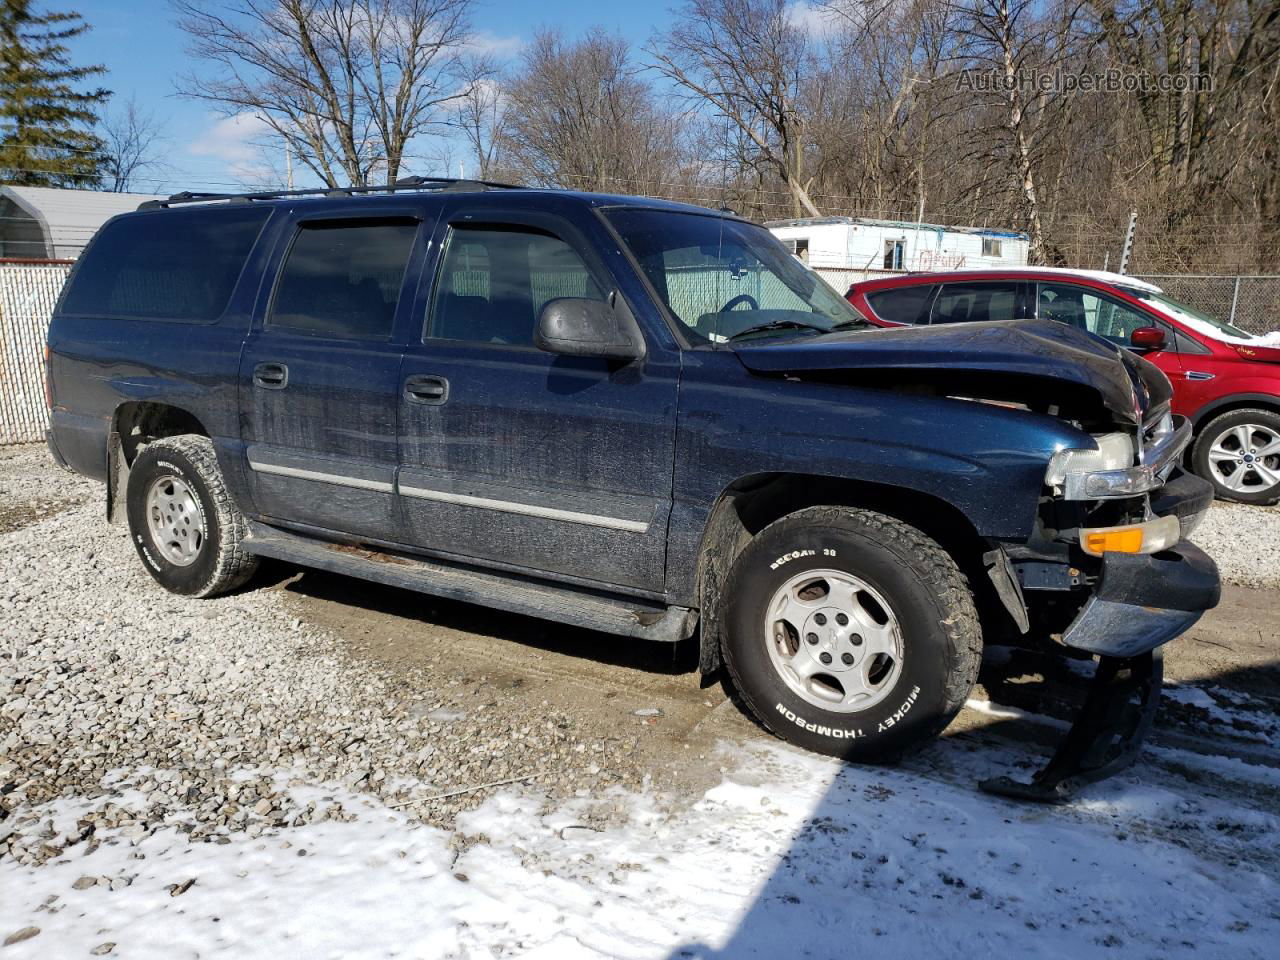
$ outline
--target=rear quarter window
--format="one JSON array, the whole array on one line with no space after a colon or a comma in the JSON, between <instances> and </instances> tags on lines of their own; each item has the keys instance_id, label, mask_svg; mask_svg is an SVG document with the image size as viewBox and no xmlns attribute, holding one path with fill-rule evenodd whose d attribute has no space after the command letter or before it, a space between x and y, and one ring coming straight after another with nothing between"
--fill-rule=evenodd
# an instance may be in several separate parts
<instances>
[{"instance_id":1,"label":"rear quarter window","mask_svg":"<svg viewBox=\"0 0 1280 960\"><path fill-rule=\"evenodd\" d=\"M925 309L935 285L929 284L899 287L868 294L866 298L869 304L878 317L888 322L904 324L914 324L927 322Z\"/></svg>"},{"instance_id":2,"label":"rear quarter window","mask_svg":"<svg viewBox=\"0 0 1280 960\"><path fill-rule=\"evenodd\" d=\"M223 314L245 262L271 210L263 208L235 210L165 210L117 219L103 228L77 265L59 310L64 314L99 315L131 319L210 323Z\"/></svg>"}]
</instances>

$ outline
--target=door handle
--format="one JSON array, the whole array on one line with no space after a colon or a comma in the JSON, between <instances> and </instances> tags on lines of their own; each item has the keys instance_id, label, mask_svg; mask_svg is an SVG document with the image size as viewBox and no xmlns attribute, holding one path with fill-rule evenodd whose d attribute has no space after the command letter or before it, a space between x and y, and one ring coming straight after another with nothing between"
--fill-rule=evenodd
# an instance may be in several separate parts
<instances>
[{"instance_id":1,"label":"door handle","mask_svg":"<svg viewBox=\"0 0 1280 960\"><path fill-rule=\"evenodd\" d=\"M415 375L407 378L404 385L404 398L410 402L433 405L442 405L448 400L449 388L448 380L444 377L425 375Z\"/></svg>"},{"instance_id":2,"label":"door handle","mask_svg":"<svg viewBox=\"0 0 1280 960\"><path fill-rule=\"evenodd\" d=\"M286 365L279 363L268 362L257 364L254 368L254 385L267 389L284 389L288 383L288 369Z\"/></svg>"}]
</instances>

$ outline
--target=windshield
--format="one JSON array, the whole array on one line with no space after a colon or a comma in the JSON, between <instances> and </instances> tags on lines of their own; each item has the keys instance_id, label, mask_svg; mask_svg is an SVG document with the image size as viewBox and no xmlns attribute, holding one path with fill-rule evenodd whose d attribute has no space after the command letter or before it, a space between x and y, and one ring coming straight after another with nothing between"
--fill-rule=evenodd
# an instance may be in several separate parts
<instances>
[{"instance_id":1,"label":"windshield","mask_svg":"<svg viewBox=\"0 0 1280 960\"><path fill-rule=\"evenodd\" d=\"M681 323L689 339L696 343L723 342L733 338L747 339L817 335L842 327L869 326L851 306L819 277L798 262L768 231L753 225L721 217L654 210L618 209L606 212L671 314Z\"/></svg>"},{"instance_id":2,"label":"windshield","mask_svg":"<svg viewBox=\"0 0 1280 960\"><path fill-rule=\"evenodd\" d=\"M1152 304L1171 316L1203 334L1221 339L1225 337L1240 340L1250 340L1255 339L1253 335L1230 324L1213 318L1195 308L1177 301L1162 293L1126 287L1127 292Z\"/></svg>"}]
</instances>

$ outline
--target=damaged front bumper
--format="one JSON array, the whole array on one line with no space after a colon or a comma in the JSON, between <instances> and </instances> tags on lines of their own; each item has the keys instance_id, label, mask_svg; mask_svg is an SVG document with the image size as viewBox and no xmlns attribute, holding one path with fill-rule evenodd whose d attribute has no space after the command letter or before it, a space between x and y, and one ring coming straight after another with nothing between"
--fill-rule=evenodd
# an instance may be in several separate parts
<instances>
[{"instance_id":1,"label":"damaged front bumper","mask_svg":"<svg viewBox=\"0 0 1280 960\"><path fill-rule=\"evenodd\" d=\"M981 783L983 791L1038 802L1065 802L1076 788L1114 774L1133 762L1154 719L1162 682L1160 647L1187 631L1220 600L1220 579L1214 560L1184 538L1196 528L1213 499L1209 483L1188 474L1176 474L1150 505L1154 516L1178 516L1183 539L1173 547L1152 554L1104 553L1089 597L1061 637L1062 644L1100 657L1085 703L1047 765L1025 783L1001 776Z\"/></svg>"},{"instance_id":2,"label":"damaged front bumper","mask_svg":"<svg viewBox=\"0 0 1280 960\"><path fill-rule=\"evenodd\" d=\"M1216 565L1203 551L1184 539L1176 547L1153 555L1109 553L1102 557L1102 571L1092 596L1062 636L1063 644L1104 657L1130 658L1148 652L1180 636L1198 621L1204 612L1216 606L1220 597L1220 581Z\"/></svg>"}]
</instances>

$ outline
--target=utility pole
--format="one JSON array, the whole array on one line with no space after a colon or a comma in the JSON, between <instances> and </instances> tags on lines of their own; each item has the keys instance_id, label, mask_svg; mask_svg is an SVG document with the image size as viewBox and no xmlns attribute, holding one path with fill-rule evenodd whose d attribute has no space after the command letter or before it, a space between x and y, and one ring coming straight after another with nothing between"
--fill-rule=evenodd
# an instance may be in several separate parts
<instances>
[{"instance_id":1,"label":"utility pole","mask_svg":"<svg viewBox=\"0 0 1280 960\"><path fill-rule=\"evenodd\" d=\"M294 190L294 185L293 172L291 158L291 147L286 143L285 148L286 172L286 186L288 190Z\"/></svg>"},{"instance_id":2,"label":"utility pole","mask_svg":"<svg viewBox=\"0 0 1280 960\"><path fill-rule=\"evenodd\" d=\"M1132 247L1136 229L1137 215L1136 209L1132 209L1130 215L1129 222L1124 241L1118 273L1122 274L1126 273L1132 250Z\"/></svg>"}]
</instances>

